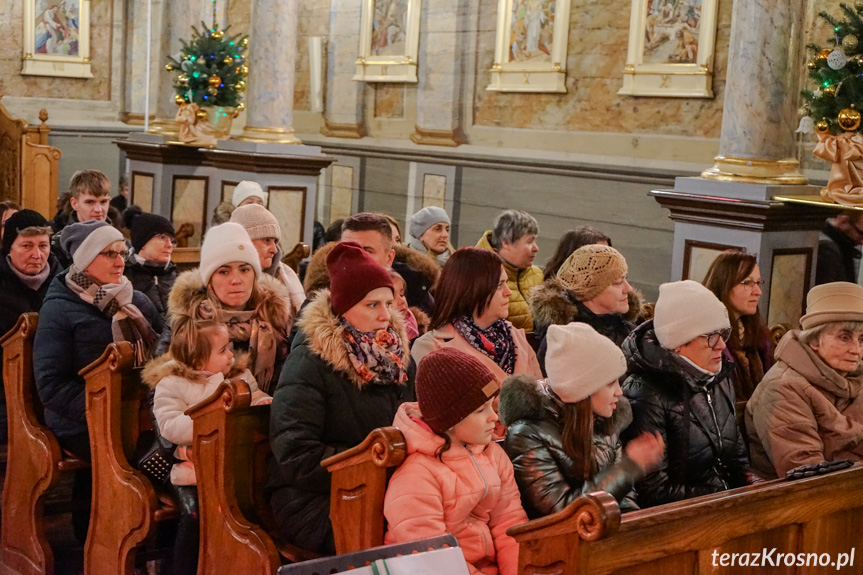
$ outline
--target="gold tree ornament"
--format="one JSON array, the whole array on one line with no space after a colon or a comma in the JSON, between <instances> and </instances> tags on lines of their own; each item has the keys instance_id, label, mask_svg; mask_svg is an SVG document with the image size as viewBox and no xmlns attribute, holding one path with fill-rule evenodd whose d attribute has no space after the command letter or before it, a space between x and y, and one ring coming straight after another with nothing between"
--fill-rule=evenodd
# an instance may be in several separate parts
<instances>
[{"instance_id":1,"label":"gold tree ornament","mask_svg":"<svg viewBox=\"0 0 863 575\"><path fill-rule=\"evenodd\" d=\"M831 85L826 87L825 87L823 91L823 95L826 97L835 97L837 92L837 86L835 85Z\"/></svg>"},{"instance_id":2,"label":"gold tree ornament","mask_svg":"<svg viewBox=\"0 0 863 575\"><path fill-rule=\"evenodd\" d=\"M233 64L234 60L231 56L226 56L223 60L223 62L224 64L229 66Z\"/></svg>"},{"instance_id":3,"label":"gold tree ornament","mask_svg":"<svg viewBox=\"0 0 863 575\"><path fill-rule=\"evenodd\" d=\"M175 103L177 106L181 106L185 104L186 102L184 97L178 94L176 95L175 96Z\"/></svg>"},{"instance_id":4,"label":"gold tree ornament","mask_svg":"<svg viewBox=\"0 0 863 575\"><path fill-rule=\"evenodd\" d=\"M196 113L196 115L199 120L206 121L208 117L208 113L207 110L201 109L199 109Z\"/></svg>"},{"instance_id":5,"label":"gold tree ornament","mask_svg":"<svg viewBox=\"0 0 863 575\"><path fill-rule=\"evenodd\" d=\"M239 102L236 107L236 110L240 112L245 110L245 106L246 107L244 102Z\"/></svg>"},{"instance_id":6,"label":"gold tree ornament","mask_svg":"<svg viewBox=\"0 0 863 575\"><path fill-rule=\"evenodd\" d=\"M804 105L805 106L801 106L798 110L798 119L809 115L810 111L808 107Z\"/></svg>"},{"instance_id":7,"label":"gold tree ornament","mask_svg":"<svg viewBox=\"0 0 863 575\"><path fill-rule=\"evenodd\" d=\"M165 70L169 72L171 72L175 69L173 65L169 64L166 64L165 66Z\"/></svg>"},{"instance_id":8,"label":"gold tree ornament","mask_svg":"<svg viewBox=\"0 0 863 575\"><path fill-rule=\"evenodd\" d=\"M214 86L210 86L208 89L208 93L213 96L217 96L218 94L218 88Z\"/></svg>"},{"instance_id":9,"label":"gold tree ornament","mask_svg":"<svg viewBox=\"0 0 863 575\"><path fill-rule=\"evenodd\" d=\"M809 60L807 64L807 68L811 71L815 71L818 67L817 61L813 60Z\"/></svg>"},{"instance_id":10,"label":"gold tree ornament","mask_svg":"<svg viewBox=\"0 0 863 575\"><path fill-rule=\"evenodd\" d=\"M235 84L235 88L237 92L241 93L245 92L246 88L246 84L245 82L241 80Z\"/></svg>"},{"instance_id":11,"label":"gold tree ornament","mask_svg":"<svg viewBox=\"0 0 863 575\"><path fill-rule=\"evenodd\" d=\"M819 52L815 58L816 61L820 63L826 63L828 57L831 52L831 50L826 48Z\"/></svg>"},{"instance_id":12,"label":"gold tree ornament","mask_svg":"<svg viewBox=\"0 0 863 575\"><path fill-rule=\"evenodd\" d=\"M859 42L857 37L852 34L844 36L841 42L842 48L847 52L851 52L857 47Z\"/></svg>"},{"instance_id":13,"label":"gold tree ornament","mask_svg":"<svg viewBox=\"0 0 863 575\"><path fill-rule=\"evenodd\" d=\"M819 121L815 125L817 132L821 133L825 133L829 131L829 124L826 119L823 119Z\"/></svg>"},{"instance_id":14,"label":"gold tree ornament","mask_svg":"<svg viewBox=\"0 0 863 575\"><path fill-rule=\"evenodd\" d=\"M239 46L243 48L247 48L248 46L248 37L244 38L240 41Z\"/></svg>"},{"instance_id":15,"label":"gold tree ornament","mask_svg":"<svg viewBox=\"0 0 863 575\"><path fill-rule=\"evenodd\" d=\"M846 131L855 131L861 126L861 113L855 109L853 105L851 107L841 110L838 115L837 120L838 123L841 128Z\"/></svg>"},{"instance_id":16,"label":"gold tree ornament","mask_svg":"<svg viewBox=\"0 0 863 575\"><path fill-rule=\"evenodd\" d=\"M218 40L222 39L224 36L224 32L220 30L216 30L211 33L212 37Z\"/></svg>"},{"instance_id":17,"label":"gold tree ornament","mask_svg":"<svg viewBox=\"0 0 863 575\"><path fill-rule=\"evenodd\" d=\"M186 73L182 73L177 76L176 80L179 85L183 86L187 86L189 82L189 77Z\"/></svg>"},{"instance_id":18,"label":"gold tree ornament","mask_svg":"<svg viewBox=\"0 0 863 575\"><path fill-rule=\"evenodd\" d=\"M247 77L249 73L249 67L245 65L244 65L240 67L240 73L245 77Z\"/></svg>"},{"instance_id":19,"label":"gold tree ornament","mask_svg":"<svg viewBox=\"0 0 863 575\"><path fill-rule=\"evenodd\" d=\"M216 75L214 75L209 78L208 82L211 87L218 87L222 82L221 78Z\"/></svg>"}]
</instances>

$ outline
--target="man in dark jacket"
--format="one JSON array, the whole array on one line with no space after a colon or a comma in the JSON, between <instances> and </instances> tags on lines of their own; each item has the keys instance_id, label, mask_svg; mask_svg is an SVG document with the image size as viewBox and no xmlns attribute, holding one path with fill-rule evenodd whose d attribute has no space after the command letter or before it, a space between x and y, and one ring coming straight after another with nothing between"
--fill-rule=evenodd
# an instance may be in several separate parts
<instances>
[{"instance_id":1,"label":"man in dark jacket","mask_svg":"<svg viewBox=\"0 0 863 575\"><path fill-rule=\"evenodd\" d=\"M749 483L747 450L736 421L734 388L729 376L731 366L725 364L722 351L731 332L726 307L708 290L697 282L686 280L661 285L654 320L643 323L631 333L622 346L630 374L622 387L633 408L633 424L622 434L625 442L637 437L644 431L661 433L666 446L666 455L659 469L636 484L639 506L648 507L739 487Z\"/></svg>"},{"instance_id":2,"label":"man in dark jacket","mask_svg":"<svg viewBox=\"0 0 863 575\"><path fill-rule=\"evenodd\" d=\"M859 269L861 257L861 245L863 245L863 211L847 210L841 212L837 217L828 219L823 228L819 240L816 268L816 276L815 285L840 281L857 283Z\"/></svg>"},{"instance_id":3,"label":"man in dark jacket","mask_svg":"<svg viewBox=\"0 0 863 575\"><path fill-rule=\"evenodd\" d=\"M28 312L38 312L53 277L61 271L60 263L50 252L50 239L51 229L47 220L40 214L32 210L25 209L16 213L7 220L4 229L4 236L0 261L0 291L3 295L3 304L0 308L0 336L13 328L21 314ZM2 385L0 387L0 443L5 443L7 438L7 428L5 394ZM0 362L2 362L2 348L0 348ZM2 383L2 373L0 373L0 385Z\"/></svg>"},{"instance_id":4,"label":"man in dark jacket","mask_svg":"<svg viewBox=\"0 0 863 575\"><path fill-rule=\"evenodd\" d=\"M71 264L71 256L61 247L61 234L65 226L78 222L91 221L107 221L110 201L110 181L105 174L97 170L79 170L72 176L69 186L71 211L66 218L55 218L55 233L52 239L51 251L60 261L61 265L65 268Z\"/></svg>"}]
</instances>

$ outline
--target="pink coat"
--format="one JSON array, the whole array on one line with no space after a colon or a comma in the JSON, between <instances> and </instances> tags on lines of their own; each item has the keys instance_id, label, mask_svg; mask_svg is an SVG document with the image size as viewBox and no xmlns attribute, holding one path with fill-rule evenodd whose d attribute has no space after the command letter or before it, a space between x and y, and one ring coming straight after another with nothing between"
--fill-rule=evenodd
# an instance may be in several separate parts
<instances>
[{"instance_id":1,"label":"pink coat","mask_svg":"<svg viewBox=\"0 0 863 575\"><path fill-rule=\"evenodd\" d=\"M462 446L453 445L439 460L434 454L444 440L432 432L422 420L417 403L404 403L399 408L394 423L405 435L409 456L392 476L385 497L384 512L389 527L385 540L386 544L404 542L450 533L456 537L472 574L497 575L516 575L518 570L518 543L505 532L510 527L527 521L509 458L498 444Z\"/></svg>"}]
</instances>

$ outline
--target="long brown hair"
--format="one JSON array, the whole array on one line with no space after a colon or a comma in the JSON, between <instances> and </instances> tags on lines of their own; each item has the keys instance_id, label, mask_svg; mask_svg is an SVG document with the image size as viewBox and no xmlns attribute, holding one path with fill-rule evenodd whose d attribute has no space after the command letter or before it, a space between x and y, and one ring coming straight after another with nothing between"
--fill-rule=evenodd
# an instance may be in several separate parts
<instances>
[{"instance_id":1,"label":"long brown hair","mask_svg":"<svg viewBox=\"0 0 863 575\"><path fill-rule=\"evenodd\" d=\"M455 251L448 260L442 269L435 292L435 305L430 325L431 329L438 329L450 323L458 317L467 316L472 318L474 313L481 314L487 309L500 281L503 260L496 253L485 249L466 247Z\"/></svg>"},{"instance_id":2,"label":"long brown hair","mask_svg":"<svg viewBox=\"0 0 863 575\"><path fill-rule=\"evenodd\" d=\"M593 427L594 417L590 397L574 403L562 403L561 407L563 424L561 437L562 447L567 456L573 461L577 477L587 480L595 474L597 466L593 449Z\"/></svg>"},{"instance_id":3,"label":"long brown hair","mask_svg":"<svg viewBox=\"0 0 863 575\"><path fill-rule=\"evenodd\" d=\"M703 285L712 291L716 296L727 308L732 327L732 333L727 346L733 351L738 351L744 349L754 349L760 340L765 336L767 329L758 312L752 315L739 317L731 305L729 299L731 291L751 274L757 263L756 257L742 250L726 250L717 256L711 264L703 281ZM737 327L739 320L744 326L744 338L741 342Z\"/></svg>"}]
</instances>

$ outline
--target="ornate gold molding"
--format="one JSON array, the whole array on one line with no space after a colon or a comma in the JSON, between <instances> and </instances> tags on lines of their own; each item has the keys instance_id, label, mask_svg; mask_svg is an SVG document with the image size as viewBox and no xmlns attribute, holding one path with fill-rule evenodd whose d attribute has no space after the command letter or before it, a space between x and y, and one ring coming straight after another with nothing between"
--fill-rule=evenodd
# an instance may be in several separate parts
<instances>
[{"instance_id":1,"label":"ornate gold molding","mask_svg":"<svg viewBox=\"0 0 863 575\"><path fill-rule=\"evenodd\" d=\"M179 126L176 121L170 119L160 118L156 118L156 120L150 124L148 132L153 133L174 136L179 133Z\"/></svg>"},{"instance_id":2,"label":"ornate gold molding","mask_svg":"<svg viewBox=\"0 0 863 575\"><path fill-rule=\"evenodd\" d=\"M725 156L716 156L714 166L702 172L701 176L706 179L722 181L762 184L797 185L804 185L808 183L808 179L799 172L799 161L791 158L779 160L774 160Z\"/></svg>"},{"instance_id":3,"label":"ornate gold molding","mask_svg":"<svg viewBox=\"0 0 863 575\"><path fill-rule=\"evenodd\" d=\"M262 143L294 144L298 145L303 143L295 135L294 128L259 127L246 125L240 136L233 138L234 140Z\"/></svg>"},{"instance_id":4,"label":"ornate gold molding","mask_svg":"<svg viewBox=\"0 0 863 575\"><path fill-rule=\"evenodd\" d=\"M433 145L451 147L456 147L468 142L459 129L447 130L427 130L415 125L415 131L410 137L411 141L417 144L424 145Z\"/></svg>"},{"instance_id":5,"label":"ornate gold molding","mask_svg":"<svg viewBox=\"0 0 863 575\"><path fill-rule=\"evenodd\" d=\"M320 133L325 136L329 137L353 139L362 139L366 134L364 123L350 124L340 124L328 122L325 117L324 122L324 126L320 128Z\"/></svg>"}]
</instances>

